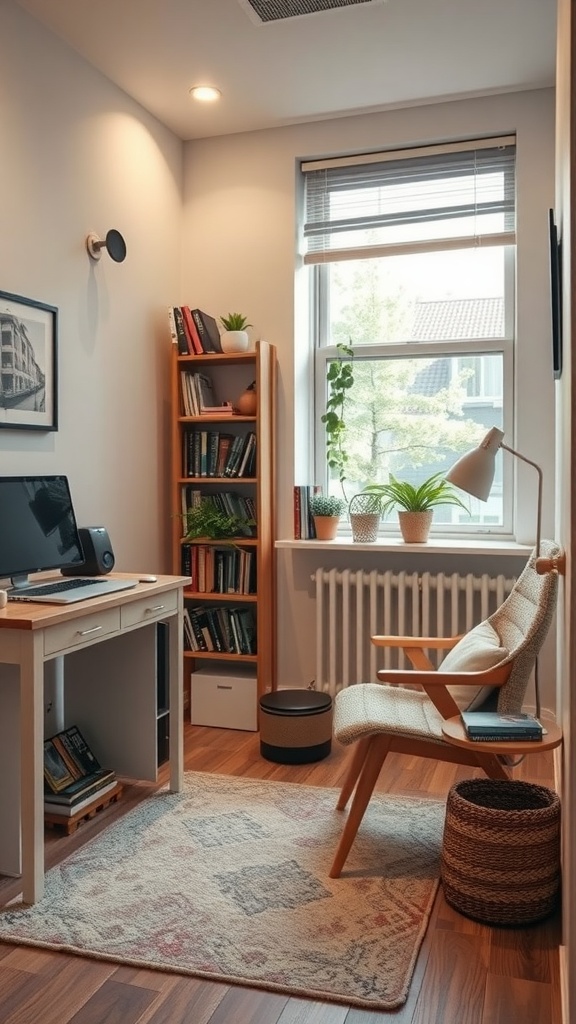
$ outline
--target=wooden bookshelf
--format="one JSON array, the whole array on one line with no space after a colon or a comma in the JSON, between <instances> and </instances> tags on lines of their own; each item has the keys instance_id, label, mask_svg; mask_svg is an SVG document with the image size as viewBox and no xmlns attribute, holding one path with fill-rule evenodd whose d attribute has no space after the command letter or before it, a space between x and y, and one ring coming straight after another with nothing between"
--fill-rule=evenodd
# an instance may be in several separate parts
<instances>
[{"instance_id":1,"label":"wooden bookshelf","mask_svg":"<svg viewBox=\"0 0 576 1024\"><path fill-rule=\"evenodd\" d=\"M172 346L171 396L172 418L171 500L172 546L172 569L183 575L193 575L185 561L187 547L200 546L217 548L232 543L236 549L252 552L255 581L252 591L232 593L219 590L202 590L196 584L184 589L185 607L213 609L227 623L229 616L248 609L255 627L255 648L249 652L239 653L237 647L211 650L184 650L184 691L185 713L195 722L194 696L195 686L214 687L214 721L202 723L217 726L230 719L228 700L241 707L243 691L250 705L248 716L238 716L238 729L256 728L245 721L257 722L257 701L261 694L275 688L275 513L274 490L276 362L275 347L265 342L258 342L254 350L240 353L212 353L199 356L179 355L176 344ZM203 537L185 541L182 492L187 488L202 497L235 492L242 502L250 499L255 510L254 536L238 536L225 541ZM195 468L185 456L190 431L221 433L244 436L252 432L256 435L256 458L249 475L233 476L188 475ZM252 381L256 382L257 408L254 416L205 414L200 416L184 415L181 376L183 370L205 374L211 378L217 402L235 402ZM204 712L211 699L206 689L201 696ZM218 682L218 665L222 669L222 686ZM232 696L227 696L236 683L238 688ZM209 662L210 674L203 671Z\"/></svg>"}]
</instances>

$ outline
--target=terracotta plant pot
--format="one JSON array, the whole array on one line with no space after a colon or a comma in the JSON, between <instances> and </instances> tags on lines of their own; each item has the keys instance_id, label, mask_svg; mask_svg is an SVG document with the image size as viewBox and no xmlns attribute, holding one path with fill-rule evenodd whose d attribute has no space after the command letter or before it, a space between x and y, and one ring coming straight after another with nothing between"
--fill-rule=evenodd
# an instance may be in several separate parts
<instances>
[{"instance_id":1,"label":"terracotta plant pot","mask_svg":"<svg viewBox=\"0 0 576 1024\"><path fill-rule=\"evenodd\" d=\"M405 543L426 543L428 539L433 517L433 510L419 512L399 511L398 514L400 529Z\"/></svg>"},{"instance_id":2,"label":"terracotta plant pot","mask_svg":"<svg viewBox=\"0 0 576 1024\"><path fill-rule=\"evenodd\" d=\"M313 516L317 540L331 540L336 537L340 519L340 516Z\"/></svg>"}]
</instances>

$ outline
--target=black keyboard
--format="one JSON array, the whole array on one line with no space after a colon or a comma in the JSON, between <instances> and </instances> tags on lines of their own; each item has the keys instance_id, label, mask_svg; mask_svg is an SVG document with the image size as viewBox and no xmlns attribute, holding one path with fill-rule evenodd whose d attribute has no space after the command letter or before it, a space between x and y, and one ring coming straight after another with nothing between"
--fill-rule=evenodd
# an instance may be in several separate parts
<instances>
[{"instance_id":1,"label":"black keyboard","mask_svg":"<svg viewBox=\"0 0 576 1024\"><path fill-rule=\"evenodd\" d=\"M22 588L21 593L26 596L33 597L61 593L91 585L96 581L93 579L79 579L65 580L33 587ZM18 590L15 590L8 596L18 596Z\"/></svg>"}]
</instances>

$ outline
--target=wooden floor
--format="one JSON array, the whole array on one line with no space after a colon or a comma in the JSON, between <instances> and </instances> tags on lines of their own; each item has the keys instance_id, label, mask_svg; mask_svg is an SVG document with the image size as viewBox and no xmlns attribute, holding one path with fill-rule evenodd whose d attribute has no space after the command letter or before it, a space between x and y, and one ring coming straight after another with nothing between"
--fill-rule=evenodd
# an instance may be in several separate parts
<instances>
[{"instance_id":1,"label":"wooden floor","mask_svg":"<svg viewBox=\"0 0 576 1024\"><path fill-rule=\"evenodd\" d=\"M446 1024L560 1024L558 961L559 923L555 918L524 930L492 929L473 922L448 908L440 890L405 1005L395 1012L371 1012L336 1004L289 998L284 995L145 970L139 970L58 953L0 944L0 1022L7 1024L287 1024ZM186 727L186 769L336 787L342 780L348 752L339 747L319 764L293 767L273 764L260 758L258 734L192 727ZM453 783L472 774L466 769L391 754L385 765L377 787L383 792L444 796ZM149 787L127 786L122 800L82 826L69 838L47 832L46 864L48 868L89 839L149 793ZM552 787L552 754L534 754L516 769L515 776ZM4 903L18 894L18 883L0 878L0 903Z\"/></svg>"}]
</instances>

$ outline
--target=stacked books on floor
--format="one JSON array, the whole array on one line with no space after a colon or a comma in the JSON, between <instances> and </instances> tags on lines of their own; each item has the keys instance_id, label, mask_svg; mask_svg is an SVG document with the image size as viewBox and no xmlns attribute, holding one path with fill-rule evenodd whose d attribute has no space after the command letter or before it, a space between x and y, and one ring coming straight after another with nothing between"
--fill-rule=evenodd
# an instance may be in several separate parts
<instances>
[{"instance_id":1,"label":"stacked books on floor","mask_svg":"<svg viewBox=\"0 0 576 1024\"><path fill-rule=\"evenodd\" d=\"M469 712L463 711L461 715L467 738L475 741L494 742L520 742L541 740L545 732L539 720L530 714L521 712L517 713L502 714L495 712Z\"/></svg>"},{"instance_id":2,"label":"stacked books on floor","mask_svg":"<svg viewBox=\"0 0 576 1024\"><path fill-rule=\"evenodd\" d=\"M116 788L118 784L114 771L101 766L77 727L72 726L44 741L44 777L45 781L44 804L45 813L62 817L71 817L85 810Z\"/></svg>"}]
</instances>

